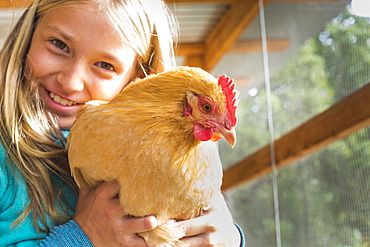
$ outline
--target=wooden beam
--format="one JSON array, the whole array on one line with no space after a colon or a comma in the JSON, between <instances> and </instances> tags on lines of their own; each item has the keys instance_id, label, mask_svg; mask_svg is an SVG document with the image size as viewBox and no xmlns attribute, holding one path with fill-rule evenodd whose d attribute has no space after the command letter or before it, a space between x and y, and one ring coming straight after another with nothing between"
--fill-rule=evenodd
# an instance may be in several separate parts
<instances>
[{"instance_id":1,"label":"wooden beam","mask_svg":"<svg viewBox=\"0 0 370 247\"><path fill-rule=\"evenodd\" d=\"M201 54L190 54L192 55L187 55L184 60L183 65L195 67L199 67L203 69L205 69L204 56Z\"/></svg>"},{"instance_id":2,"label":"wooden beam","mask_svg":"<svg viewBox=\"0 0 370 247\"><path fill-rule=\"evenodd\" d=\"M206 47L205 58L206 66L207 70L211 70L218 62L222 57L231 47L235 43L239 37L245 30L248 25L254 20L258 13L258 0L240 0L235 3L231 5L231 7L220 21L217 26L213 29L211 35L207 39L205 43Z\"/></svg>"},{"instance_id":3,"label":"wooden beam","mask_svg":"<svg viewBox=\"0 0 370 247\"><path fill-rule=\"evenodd\" d=\"M279 169L330 144L347 136L361 129L370 125L370 106L369 108L370 82L359 90L345 98L328 109L275 141L275 149L276 167ZM239 186L247 182L267 174L271 172L271 166L270 145L265 146L238 163L224 171L222 190L227 191Z\"/></svg>"},{"instance_id":4,"label":"wooden beam","mask_svg":"<svg viewBox=\"0 0 370 247\"><path fill-rule=\"evenodd\" d=\"M0 8L25 8L29 6L33 1L34 0L0 0Z\"/></svg>"},{"instance_id":5,"label":"wooden beam","mask_svg":"<svg viewBox=\"0 0 370 247\"><path fill-rule=\"evenodd\" d=\"M301 3L306 2L337 2L340 0L264 0L268 2L267 3L275 2L280 3L290 3L297 2Z\"/></svg>"},{"instance_id":6,"label":"wooden beam","mask_svg":"<svg viewBox=\"0 0 370 247\"><path fill-rule=\"evenodd\" d=\"M229 53L257 53L262 52L262 41L258 39L256 40L246 40L238 42L233 45L228 52ZM286 50L290 45L290 40L288 39L267 39L267 46L268 52L280 52Z\"/></svg>"},{"instance_id":7,"label":"wooden beam","mask_svg":"<svg viewBox=\"0 0 370 247\"><path fill-rule=\"evenodd\" d=\"M203 44L196 43L192 44L179 44L178 51L177 49L176 55L179 56L183 56L200 54L204 54L205 52L205 45Z\"/></svg>"}]
</instances>

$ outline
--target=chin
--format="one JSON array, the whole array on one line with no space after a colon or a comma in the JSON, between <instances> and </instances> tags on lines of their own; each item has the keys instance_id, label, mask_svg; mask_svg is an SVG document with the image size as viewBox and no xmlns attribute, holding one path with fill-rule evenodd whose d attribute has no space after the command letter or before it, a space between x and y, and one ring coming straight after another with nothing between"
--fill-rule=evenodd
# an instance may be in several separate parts
<instances>
[{"instance_id":1,"label":"chin","mask_svg":"<svg viewBox=\"0 0 370 247\"><path fill-rule=\"evenodd\" d=\"M71 119L69 119L59 118L57 122L60 129L65 130L69 130L73 124L75 120L75 118Z\"/></svg>"}]
</instances>

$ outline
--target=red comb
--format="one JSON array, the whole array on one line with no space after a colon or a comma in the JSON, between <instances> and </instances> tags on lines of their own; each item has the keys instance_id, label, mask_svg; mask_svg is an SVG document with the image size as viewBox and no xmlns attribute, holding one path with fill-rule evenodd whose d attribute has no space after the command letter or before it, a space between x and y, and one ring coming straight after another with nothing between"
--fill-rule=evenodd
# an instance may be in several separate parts
<instances>
[{"instance_id":1,"label":"red comb","mask_svg":"<svg viewBox=\"0 0 370 247\"><path fill-rule=\"evenodd\" d=\"M226 97L226 105L230 118L233 127L234 126L235 126L237 122L236 112L237 108L237 95L235 88L235 84L231 78L225 75L223 75L218 78L218 84L222 89Z\"/></svg>"}]
</instances>

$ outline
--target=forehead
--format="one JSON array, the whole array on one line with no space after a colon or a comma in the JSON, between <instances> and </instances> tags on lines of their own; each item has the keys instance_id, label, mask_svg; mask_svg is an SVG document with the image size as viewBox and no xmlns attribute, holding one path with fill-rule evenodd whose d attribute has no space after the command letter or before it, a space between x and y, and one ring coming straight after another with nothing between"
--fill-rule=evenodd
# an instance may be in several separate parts
<instances>
[{"instance_id":1,"label":"forehead","mask_svg":"<svg viewBox=\"0 0 370 247\"><path fill-rule=\"evenodd\" d=\"M70 35L77 39L82 37L79 36L88 34L92 36L97 34L101 39L105 39L115 41L116 38L122 44L122 38L115 29L105 12L106 11L101 10L97 4L91 4L74 3L70 4L67 4L50 9L41 19L37 26L44 29L49 28L63 30L65 33Z\"/></svg>"}]
</instances>

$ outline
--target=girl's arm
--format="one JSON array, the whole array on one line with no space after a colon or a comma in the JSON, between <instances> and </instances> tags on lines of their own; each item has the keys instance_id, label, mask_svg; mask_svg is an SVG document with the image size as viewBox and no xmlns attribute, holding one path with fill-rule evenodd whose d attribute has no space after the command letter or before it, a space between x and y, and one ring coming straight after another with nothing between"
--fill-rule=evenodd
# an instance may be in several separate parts
<instances>
[{"instance_id":1,"label":"girl's arm","mask_svg":"<svg viewBox=\"0 0 370 247\"><path fill-rule=\"evenodd\" d=\"M66 247L70 246L73 247L80 246L93 247L92 243L76 222L71 220L65 224L53 227L50 232L50 233L37 247Z\"/></svg>"}]
</instances>

